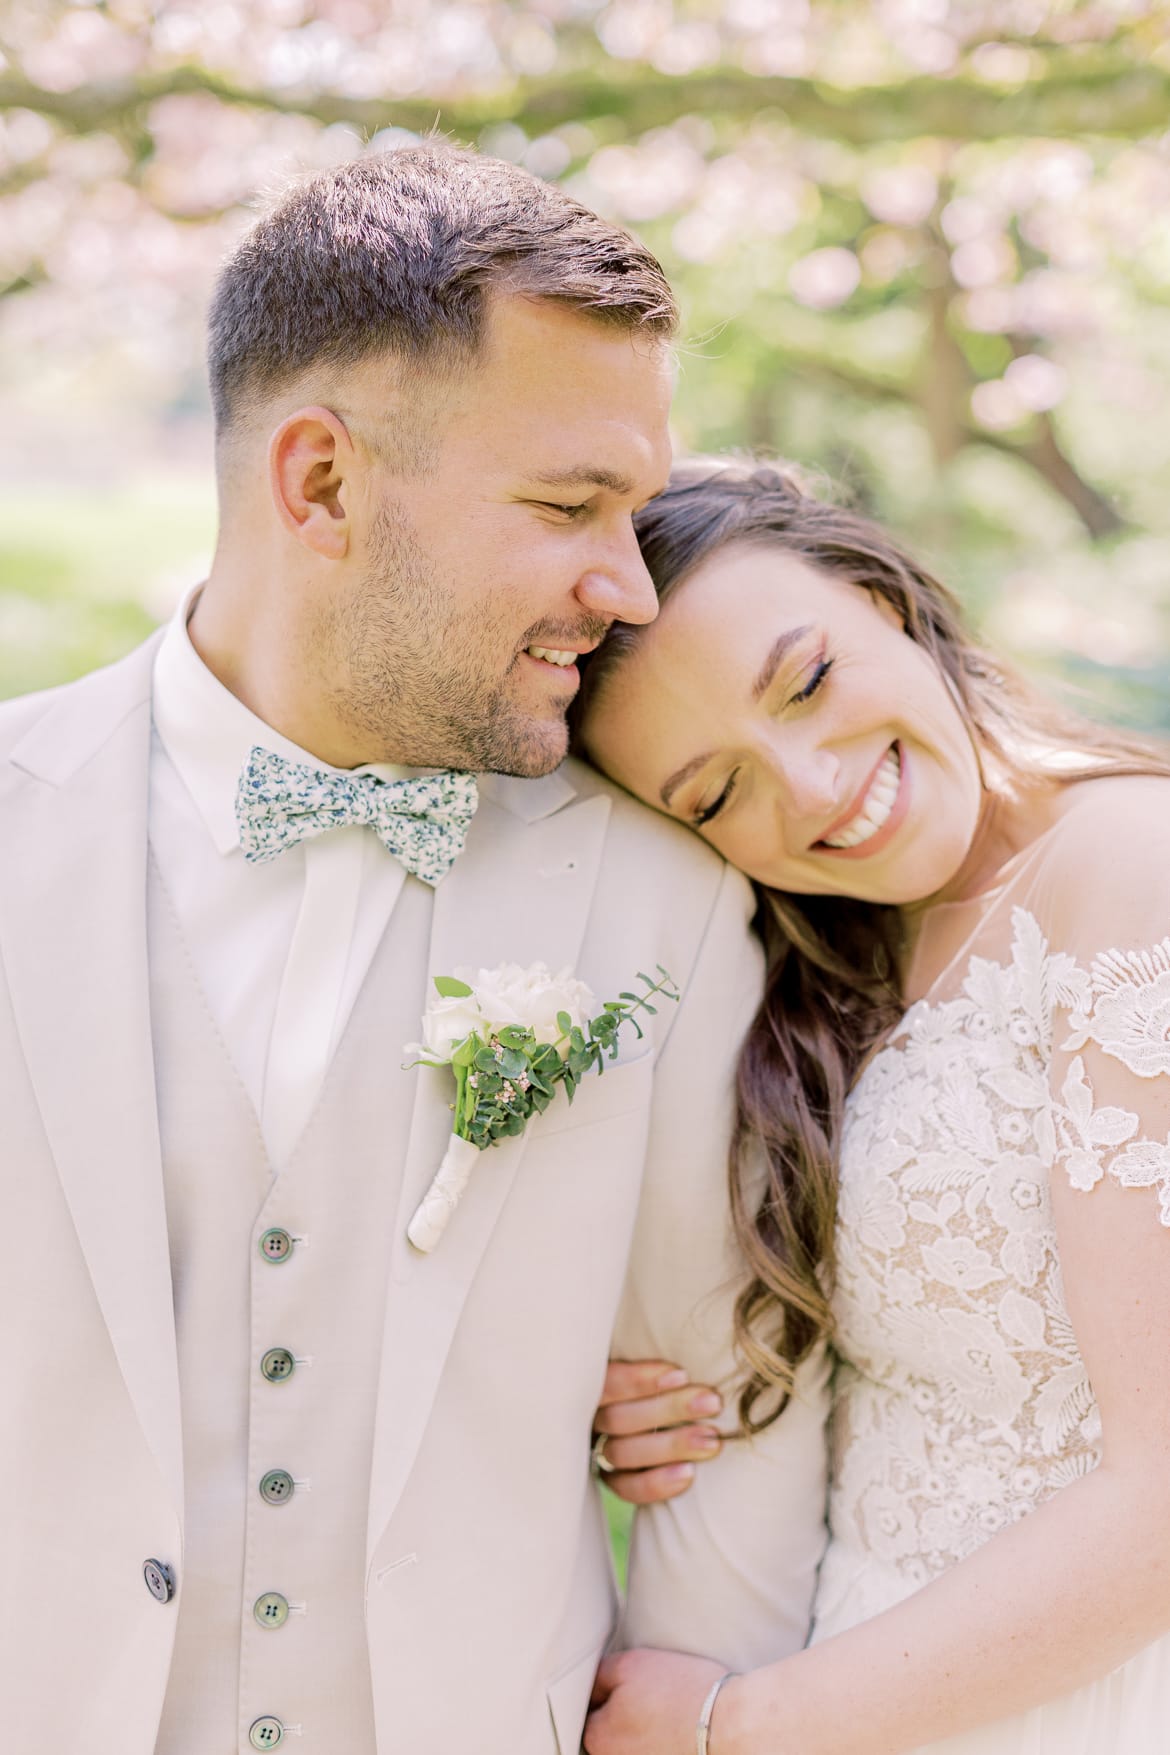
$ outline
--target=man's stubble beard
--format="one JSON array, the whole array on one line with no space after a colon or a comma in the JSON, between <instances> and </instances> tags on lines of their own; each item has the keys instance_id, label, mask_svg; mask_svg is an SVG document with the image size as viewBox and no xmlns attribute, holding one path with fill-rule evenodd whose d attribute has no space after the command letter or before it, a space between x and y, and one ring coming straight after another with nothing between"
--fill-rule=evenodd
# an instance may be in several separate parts
<instances>
[{"instance_id":1,"label":"man's stubble beard","mask_svg":"<svg viewBox=\"0 0 1170 1755\"><path fill-rule=\"evenodd\" d=\"M427 768L495 772L531 778L552 771L566 755L568 737L563 718L541 720L520 712L507 696L506 676L499 676L500 655L514 650L513 666L523 661L497 613L463 602L444 586L401 505L382 507L372 527L367 568L356 596L331 614L319 635L331 659L330 672L344 680L332 690L331 708L371 753L366 759Z\"/></svg>"}]
</instances>

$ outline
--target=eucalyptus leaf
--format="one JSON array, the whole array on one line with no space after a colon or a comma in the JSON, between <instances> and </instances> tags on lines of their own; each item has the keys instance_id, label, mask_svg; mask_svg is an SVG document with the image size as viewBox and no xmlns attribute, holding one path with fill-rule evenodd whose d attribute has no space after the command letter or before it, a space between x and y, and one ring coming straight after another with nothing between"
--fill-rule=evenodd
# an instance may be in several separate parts
<instances>
[{"instance_id":1,"label":"eucalyptus leaf","mask_svg":"<svg viewBox=\"0 0 1170 1755\"><path fill-rule=\"evenodd\" d=\"M447 976L439 976L434 978L434 986L441 997L450 998L464 998L472 995L473 991L471 986L453 977Z\"/></svg>"}]
</instances>

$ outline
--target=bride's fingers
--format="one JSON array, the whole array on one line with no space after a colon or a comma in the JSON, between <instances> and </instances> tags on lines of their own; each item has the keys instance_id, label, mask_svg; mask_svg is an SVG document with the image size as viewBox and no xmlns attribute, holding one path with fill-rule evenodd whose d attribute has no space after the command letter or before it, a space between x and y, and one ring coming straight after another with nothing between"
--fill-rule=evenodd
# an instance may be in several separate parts
<instances>
[{"instance_id":1,"label":"bride's fingers","mask_svg":"<svg viewBox=\"0 0 1170 1755\"><path fill-rule=\"evenodd\" d=\"M594 1421L594 1431L622 1437L686 1425L696 1420L711 1419L722 1410L722 1400L718 1393L706 1387L688 1384L684 1387L637 1399L616 1401L600 1407Z\"/></svg>"},{"instance_id":2,"label":"bride's fingers","mask_svg":"<svg viewBox=\"0 0 1170 1755\"><path fill-rule=\"evenodd\" d=\"M688 1380L686 1372L667 1361L650 1359L635 1361L611 1360L608 1366L600 1405L652 1397L658 1393L687 1386Z\"/></svg>"},{"instance_id":3,"label":"bride's fingers","mask_svg":"<svg viewBox=\"0 0 1170 1755\"><path fill-rule=\"evenodd\" d=\"M608 1437L604 1447L604 1458L616 1472L652 1470L675 1463L706 1461L718 1453L721 1442L718 1432L708 1427L691 1425L632 1437ZM613 1476L607 1476L607 1485L612 1484Z\"/></svg>"},{"instance_id":4,"label":"bride's fingers","mask_svg":"<svg viewBox=\"0 0 1170 1755\"><path fill-rule=\"evenodd\" d=\"M695 1466L690 1463L677 1463L665 1467L627 1473L617 1473L603 1477L607 1488L629 1504L641 1506L662 1502L675 1497L688 1490L694 1480Z\"/></svg>"}]
</instances>

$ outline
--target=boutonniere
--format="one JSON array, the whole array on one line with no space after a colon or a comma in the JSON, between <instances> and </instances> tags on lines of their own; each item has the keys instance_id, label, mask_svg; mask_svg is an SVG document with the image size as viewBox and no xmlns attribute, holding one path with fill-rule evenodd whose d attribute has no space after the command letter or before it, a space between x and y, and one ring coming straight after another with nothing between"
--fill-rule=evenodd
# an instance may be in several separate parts
<instances>
[{"instance_id":1,"label":"boutonniere","mask_svg":"<svg viewBox=\"0 0 1170 1755\"><path fill-rule=\"evenodd\" d=\"M571 1103L581 1080L618 1054L618 1031L628 1022L642 1038L637 1012L656 1014L655 997L677 1001L680 992L661 965L657 982L639 972L644 993L623 992L590 1018L595 1001L588 987L566 969L554 976L543 963L526 969L511 964L480 972L471 980L440 976L423 1020L423 1041L405 1048L417 1057L410 1065L450 1066L456 1082L453 1133L439 1170L408 1226L408 1239L421 1253L433 1250L459 1203L479 1153L505 1139L521 1135L530 1119L550 1106L559 1087Z\"/></svg>"}]
</instances>

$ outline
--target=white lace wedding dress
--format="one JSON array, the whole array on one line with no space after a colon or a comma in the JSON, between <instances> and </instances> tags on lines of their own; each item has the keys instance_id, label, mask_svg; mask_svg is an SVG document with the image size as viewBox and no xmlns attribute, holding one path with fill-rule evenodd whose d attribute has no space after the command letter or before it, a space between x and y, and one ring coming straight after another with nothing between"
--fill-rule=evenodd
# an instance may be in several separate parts
<instances>
[{"instance_id":1,"label":"white lace wedding dress","mask_svg":"<svg viewBox=\"0 0 1170 1755\"><path fill-rule=\"evenodd\" d=\"M1098 1464L1101 1423L1065 1306L1049 1193L1051 1178L1069 1178L1087 1201L1101 1178L1114 1178L1149 1206L1150 1225L1170 1221L1170 781L1101 779L1079 787L1067 815L1003 870L995 889L971 902L939 906L927 916L915 961L939 972L864 1072L850 1098L842 1149L836 1314L838 1323L831 1537L818 1588L815 1639L820 1641L896 1604ZM1170 1637L1169 1633L1113 1673L1043 1706L930 1746L945 1755L1163 1755L1170 1750Z\"/></svg>"}]
</instances>

